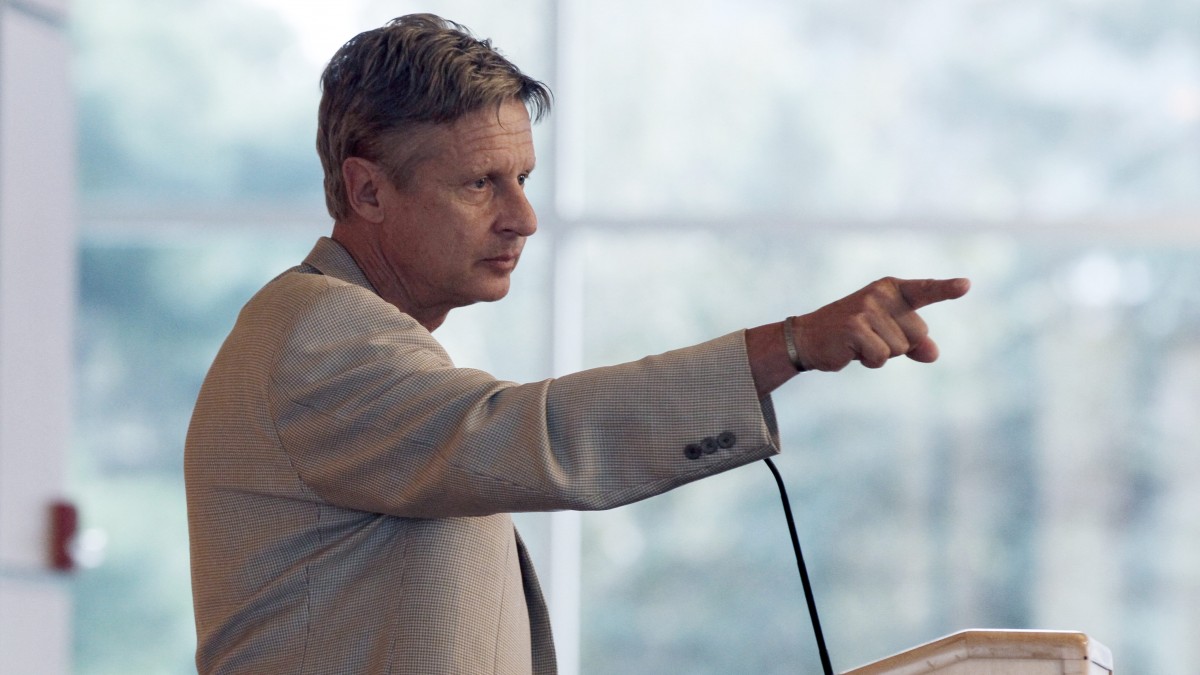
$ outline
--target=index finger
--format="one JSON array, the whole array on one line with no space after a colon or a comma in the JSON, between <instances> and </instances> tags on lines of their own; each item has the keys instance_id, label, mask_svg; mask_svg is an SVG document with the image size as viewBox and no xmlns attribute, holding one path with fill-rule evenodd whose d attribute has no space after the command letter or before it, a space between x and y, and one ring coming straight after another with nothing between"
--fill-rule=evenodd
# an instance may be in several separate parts
<instances>
[{"instance_id":1,"label":"index finger","mask_svg":"<svg viewBox=\"0 0 1200 675\"><path fill-rule=\"evenodd\" d=\"M970 288L970 280L965 278L954 278L941 280L931 279L909 280L897 280L897 285L906 302L915 310L931 304L961 297L967 293Z\"/></svg>"}]
</instances>

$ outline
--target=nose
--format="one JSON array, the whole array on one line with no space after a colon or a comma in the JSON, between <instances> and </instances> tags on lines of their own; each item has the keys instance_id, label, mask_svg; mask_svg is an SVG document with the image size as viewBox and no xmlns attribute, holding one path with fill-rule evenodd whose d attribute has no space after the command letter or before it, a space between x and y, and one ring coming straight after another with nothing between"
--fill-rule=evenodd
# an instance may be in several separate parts
<instances>
[{"instance_id":1,"label":"nose","mask_svg":"<svg viewBox=\"0 0 1200 675\"><path fill-rule=\"evenodd\" d=\"M537 215L523 190L511 192L497 223L499 229L503 232L510 232L520 236L529 237L537 231Z\"/></svg>"}]
</instances>

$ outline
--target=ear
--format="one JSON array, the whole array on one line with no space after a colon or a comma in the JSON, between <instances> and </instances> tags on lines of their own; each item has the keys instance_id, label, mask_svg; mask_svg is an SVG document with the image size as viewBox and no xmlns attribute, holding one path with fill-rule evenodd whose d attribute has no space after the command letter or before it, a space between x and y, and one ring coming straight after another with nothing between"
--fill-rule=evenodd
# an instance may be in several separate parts
<instances>
[{"instance_id":1,"label":"ear","mask_svg":"<svg viewBox=\"0 0 1200 675\"><path fill-rule=\"evenodd\" d=\"M381 190L391 185L382 167L375 163L360 157L347 157L342 164L342 172L349 206L357 215L371 223L380 223L384 218Z\"/></svg>"}]
</instances>

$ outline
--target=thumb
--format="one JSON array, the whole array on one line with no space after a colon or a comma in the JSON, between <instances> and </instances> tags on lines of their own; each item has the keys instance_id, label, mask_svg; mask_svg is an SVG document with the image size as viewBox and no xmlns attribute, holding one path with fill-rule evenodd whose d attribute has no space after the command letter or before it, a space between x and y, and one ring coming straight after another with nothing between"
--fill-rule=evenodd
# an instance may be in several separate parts
<instances>
[{"instance_id":1,"label":"thumb","mask_svg":"<svg viewBox=\"0 0 1200 675\"><path fill-rule=\"evenodd\" d=\"M938 345L927 336L920 340L907 354L908 358L921 363L931 363L937 360L939 353Z\"/></svg>"},{"instance_id":2,"label":"thumb","mask_svg":"<svg viewBox=\"0 0 1200 675\"><path fill-rule=\"evenodd\" d=\"M930 279L912 280L897 280L897 285L903 297L912 309L918 309L931 304L961 297L967 293L970 288L970 281L965 278L957 278L941 280Z\"/></svg>"}]
</instances>

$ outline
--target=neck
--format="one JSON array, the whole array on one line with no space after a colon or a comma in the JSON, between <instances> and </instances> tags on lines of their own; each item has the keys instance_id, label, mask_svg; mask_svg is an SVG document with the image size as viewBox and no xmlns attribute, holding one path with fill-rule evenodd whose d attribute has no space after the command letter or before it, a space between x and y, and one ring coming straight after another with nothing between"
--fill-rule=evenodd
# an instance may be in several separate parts
<instances>
[{"instance_id":1,"label":"neck","mask_svg":"<svg viewBox=\"0 0 1200 675\"><path fill-rule=\"evenodd\" d=\"M388 261L375 239L358 235L366 229L362 224L352 225L339 220L335 223L331 237L346 249L380 296L387 302L414 319L431 332L443 324L451 308L442 306L426 307L415 301L412 294L402 281L401 277Z\"/></svg>"}]
</instances>

